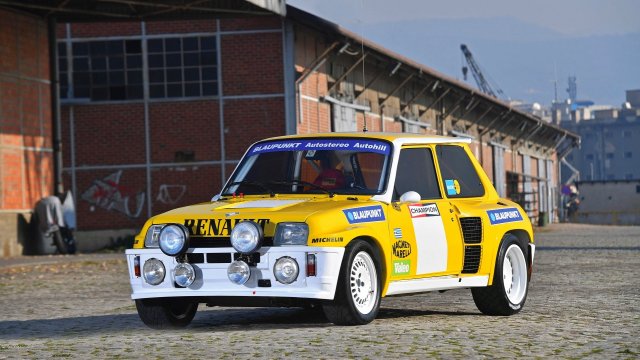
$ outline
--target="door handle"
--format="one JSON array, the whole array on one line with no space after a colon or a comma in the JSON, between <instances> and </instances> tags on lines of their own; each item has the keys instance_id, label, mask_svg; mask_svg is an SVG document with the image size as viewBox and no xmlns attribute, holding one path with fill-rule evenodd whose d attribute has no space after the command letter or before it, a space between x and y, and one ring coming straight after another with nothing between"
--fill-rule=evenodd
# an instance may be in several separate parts
<instances>
[{"instance_id":1,"label":"door handle","mask_svg":"<svg viewBox=\"0 0 640 360\"><path fill-rule=\"evenodd\" d=\"M449 203L450 207L449 211L451 212L449 213L454 213L454 212L458 215L462 214L461 213L457 206L451 203Z\"/></svg>"}]
</instances>

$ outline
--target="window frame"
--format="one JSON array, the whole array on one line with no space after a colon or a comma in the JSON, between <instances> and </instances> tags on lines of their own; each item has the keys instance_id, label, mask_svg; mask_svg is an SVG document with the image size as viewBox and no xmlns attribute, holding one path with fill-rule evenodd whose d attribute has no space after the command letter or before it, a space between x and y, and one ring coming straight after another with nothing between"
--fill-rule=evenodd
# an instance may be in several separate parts
<instances>
[{"instance_id":1,"label":"window frame","mask_svg":"<svg viewBox=\"0 0 640 360\"><path fill-rule=\"evenodd\" d=\"M437 166L437 170L441 180L441 185L443 189L442 193L446 199L465 199L480 198L487 195L487 190L486 185L477 169L470 153L465 146L457 144L436 144L435 149L436 160ZM462 192L457 195L449 195L446 189L446 180L442 170L442 167L444 163L441 158L439 151L440 148L459 148L468 160L468 164L470 165L473 172L477 177L478 183L482 191L480 194L473 193L470 195L459 195L464 193ZM457 178L452 180L458 180Z\"/></svg>"},{"instance_id":2,"label":"window frame","mask_svg":"<svg viewBox=\"0 0 640 360\"><path fill-rule=\"evenodd\" d=\"M219 41L217 32L194 32L181 34L164 34L79 38L61 38L56 41L58 53L56 64L61 80L60 103L136 103L145 101L154 102L167 102L184 100L217 99L219 95ZM179 49L175 53L180 59L180 67L171 68L180 72L180 81L170 84L179 86L180 92L174 96L167 96L167 77L165 59L166 53L164 43L167 39L177 39ZM93 43L100 43L96 46L105 48L100 57L104 58L107 68L93 69L91 49ZM152 68L149 63L151 55L159 55L163 57L162 68ZM122 83L123 96L116 96L115 89L110 82L110 73L117 77L114 82ZM122 66L111 70L108 57L122 57ZM160 39L163 45L161 53L149 49L149 42ZM191 66L184 66L185 56L189 54L197 56L198 64ZM78 71L72 64L76 58L88 63L88 69ZM162 82L152 82L151 76L152 71L160 69L163 73ZM162 96L151 96L152 85L162 85L163 91ZM98 78L106 76L106 84L95 86L92 79L94 75ZM88 83L79 85L74 76L84 76ZM210 61L202 65L202 53L205 48ZM195 37L198 49L188 46L186 51L184 44L187 40L191 46ZM109 51L121 47L119 56L114 55ZM87 92L87 96L78 97L78 89ZM120 46L111 46L113 42L120 42ZM197 79L192 76L196 73L191 69L197 69ZM131 68L131 61L136 62L136 66ZM97 95L101 92L106 93L106 97ZM85 50L74 50L74 46ZM129 53L129 49L138 51ZM186 94L191 90L197 92Z\"/></svg>"},{"instance_id":3,"label":"window frame","mask_svg":"<svg viewBox=\"0 0 640 360\"><path fill-rule=\"evenodd\" d=\"M406 145L399 148L398 163L396 166L395 176L393 184L393 189L391 189L391 197L392 201L398 201L402 194L398 193L396 198L396 189L398 177L400 173L399 167L400 161L403 151L408 150L413 150L417 149L422 150L426 150L431 156L431 163L434 177L437 188L438 196L436 197L427 197L416 189L411 190L419 193L421 197L421 201L435 201L444 199L444 193L440 175L438 169L435 153L435 149L429 145Z\"/></svg>"}]
</instances>

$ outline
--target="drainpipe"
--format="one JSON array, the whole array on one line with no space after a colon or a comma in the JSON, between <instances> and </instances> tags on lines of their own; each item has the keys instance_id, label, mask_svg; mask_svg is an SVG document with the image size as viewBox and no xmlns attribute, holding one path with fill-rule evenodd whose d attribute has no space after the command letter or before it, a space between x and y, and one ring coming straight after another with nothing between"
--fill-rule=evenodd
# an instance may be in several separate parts
<instances>
[{"instance_id":1,"label":"drainpipe","mask_svg":"<svg viewBox=\"0 0 640 360\"><path fill-rule=\"evenodd\" d=\"M57 47L57 40L56 33L57 21L55 17L50 17L48 21L49 67L50 65L50 84L52 116L53 158L54 178L53 195L63 194L64 190L62 172L63 165L61 133L61 125L60 121L61 115L60 111L59 90L59 75L57 63L58 54Z\"/></svg>"}]
</instances>

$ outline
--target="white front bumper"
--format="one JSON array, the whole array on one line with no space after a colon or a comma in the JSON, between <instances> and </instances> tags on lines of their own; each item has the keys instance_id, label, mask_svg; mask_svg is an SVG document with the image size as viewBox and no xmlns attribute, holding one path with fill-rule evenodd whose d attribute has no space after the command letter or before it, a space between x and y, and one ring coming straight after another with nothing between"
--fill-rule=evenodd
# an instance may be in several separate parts
<instances>
[{"instance_id":1,"label":"white front bumper","mask_svg":"<svg viewBox=\"0 0 640 360\"><path fill-rule=\"evenodd\" d=\"M251 267L251 278L243 285L238 285L231 282L227 276L227 269L230 263L208 263L206 254L223 253L230 254L230 260L235 252L234 248L205 248L189 249L188 253L204 253L205 263L191 263L196 271L196 278L193 284L186 288L176 287L174 280L174 268L177 264L175 258L166 255L158 249L132 249L126 250L126 254L132 290L132 299L138 299L162 297L186 297L191 296L212 297L219 296L256 297L276 297L322 299L333 300L345 248L332 247L283 246L260 249L260 261L255 267ZM134 266L134 260L135 256L140 256L140 266L141 270L148 259L155 258L163 262L166 269L166 274L163 282L155 286L146 283L143 277L135 277ZM300 273L297 279L292 284L286 285L277 281L272 273L276 260L283 256L293 257L298 262ZM316 254L316 276L306 276L306 262L307 254ZM271 287L258 287L258 279L269 279Z\"/></svg>"}]
</instances>

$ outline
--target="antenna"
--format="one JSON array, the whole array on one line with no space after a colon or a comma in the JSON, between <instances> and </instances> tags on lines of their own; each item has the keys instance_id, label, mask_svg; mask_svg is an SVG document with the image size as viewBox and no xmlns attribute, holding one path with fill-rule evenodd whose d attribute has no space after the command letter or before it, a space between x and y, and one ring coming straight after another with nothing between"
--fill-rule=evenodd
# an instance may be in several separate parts
<instances>
[{"instance_id":1,"label":"antenna","mask_svg":"<svg viewBox=\"0 0 640 360\"><path fill-rule=\"evenodd\" d=\"M364 28L363 24L364 22L361 17L360 29L361 35L360 33L361 39L361 52L362 60L361 58L362 66L362 77L363 91L365 91L364 87L366 86L365 75L365 68L364 37ZM367 122L366 111L363 111L363 132L368 132L367 126ZM361 14L365 13L364 12L364 0L361 0Z\"/></svg>"}]
</instances>

